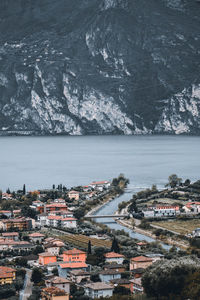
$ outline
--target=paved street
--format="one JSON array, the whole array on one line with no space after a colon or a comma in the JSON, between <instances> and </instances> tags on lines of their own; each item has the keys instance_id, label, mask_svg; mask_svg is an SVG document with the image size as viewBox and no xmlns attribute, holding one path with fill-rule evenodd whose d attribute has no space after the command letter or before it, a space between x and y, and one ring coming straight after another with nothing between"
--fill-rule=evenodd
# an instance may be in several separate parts
<instances>
[{"instance_id":1,"label":"paved street","mask_svg":"<svg viewBox=\"0 0 200 300\"><path fill-rule=\"evenodd\" d=\"M20 300L27 300L32 293L32 287L33 285L31 281L32 271L33 270L26 269L27 274L26 272L25 283L24 290L22 291L20 296Z\"/></svg>"}]
</instances>

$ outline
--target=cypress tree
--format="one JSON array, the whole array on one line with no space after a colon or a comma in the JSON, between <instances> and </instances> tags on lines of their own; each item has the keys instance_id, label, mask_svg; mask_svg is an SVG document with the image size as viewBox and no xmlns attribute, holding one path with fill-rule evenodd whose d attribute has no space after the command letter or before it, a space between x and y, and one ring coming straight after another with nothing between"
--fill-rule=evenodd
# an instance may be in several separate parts
<instances>
[{"instance_id":1,"label":"cypress tree","mask_svg":"<svg viewBox=\"0 0 200 300\"><path fill-rule=\"evenodd\" d=\"M117 241L114 237L113 243L112 241L111 251L117 253L121 252L120 251L120 249Z\"/></svg>"},{"instance_id":2,"label":"cypress tree","mask_svg":"<svg viewBox=\"0 0 200 300\"><path fill-rule=\"evenodd\" d=\"M87 253L89 255L93 254L92 253L91 241L89 240L88 244L88 248Z\"/></svg>"},{"instance_id":3,"label":"cypress tree","mask_svg":"<svg viewBox=\"0 0 200 300\"><path fill-rule=\"evenodd\" d=\"M23 188L23 195L27 194L26 193L26 187L24 183Z\"/></svg>"}]
</instances>

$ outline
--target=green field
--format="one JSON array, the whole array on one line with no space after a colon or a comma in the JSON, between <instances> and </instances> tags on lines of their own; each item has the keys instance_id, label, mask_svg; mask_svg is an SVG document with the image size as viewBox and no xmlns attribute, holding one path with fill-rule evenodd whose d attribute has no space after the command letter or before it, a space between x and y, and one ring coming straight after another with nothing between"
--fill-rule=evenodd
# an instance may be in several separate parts
<instances>
[{"instance_id":1,"label":"green field","mask_svg":"<svg viewBox=\"0 0 200 300\"><path fill-rule=\"evenodd\" d=\"M159 226L167 230L171 230L179 233L183 235L190 234L191 234L194 229L198 227L200 227L200 220L192 219L194 220L178 220L168 221L152 222L151 224Z\"/></svg>"}]
</instances>

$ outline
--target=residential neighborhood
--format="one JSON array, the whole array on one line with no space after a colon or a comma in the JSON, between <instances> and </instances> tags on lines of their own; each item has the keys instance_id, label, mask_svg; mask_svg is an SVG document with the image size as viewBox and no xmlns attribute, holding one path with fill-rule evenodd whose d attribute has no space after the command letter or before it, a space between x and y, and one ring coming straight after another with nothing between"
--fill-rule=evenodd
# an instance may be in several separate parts
<instances>
[{"instance_id":1,"label":"residential neighborhood","mask_svg":"<svg viewBox=\"0 0 200 300\"><path fill-rule=\"evenodd\" d=\"M25 292L27 296L23 299L34 300L40 299L51 300L88 299L120 299L120 295L127 295L128 299L138 299L138 295L145 296L146 287L143 280L148 274L147 270L157 264L161 265L165 263L166 259L179 259L186 254L186 248L174 248L169 243L168 248L163 248L160 236L152 242L148 241L145 237L149 230L148 223L158 232L160 222L172 223L188 213L191 222L191 215L198 217L198 201L185 201L184 205L177 201L172 203L152 203L152 198L148 199L149 203L145 200L137 200L135 205L134 199L127 202L127 207L123 208L121 212L116 212L118 217L113 217L116 223L132 226L134 220L142 231L144 240L133 238L124 230L111 230L103 224L87 218L111 201L123 193L116 184L106 181L93 182L87 186L73 188L69 190L60 187L47 190L29 192L13 197L11 192L7 198L1 198L0 204L3 209L7 201L18 203L15 210L11 206L10 210L1 209L0 228L0 296L8 300L10 296L19 296ZM185 235L185 243L190 243L188 250L191 254L198 253L195 244L200 235L200 227L194 227L190 235ZM5 295L5 289L10 290L7 299ZM20 198L27 202L26 206L22 205ZM131 204L136 212L130 211Z\"/></svg>"}]
</instances>

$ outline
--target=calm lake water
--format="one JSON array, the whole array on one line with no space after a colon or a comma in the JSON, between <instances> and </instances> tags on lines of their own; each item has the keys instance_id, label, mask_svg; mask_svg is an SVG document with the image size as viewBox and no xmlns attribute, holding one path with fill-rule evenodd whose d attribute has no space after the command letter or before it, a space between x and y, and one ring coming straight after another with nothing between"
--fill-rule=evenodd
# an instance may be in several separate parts
<instances>
[{"instance_id":1,"label":"calm lake water","mask_svg":"<svg viewBox=\"0 0 200 300\"><path fill-rule=\"evenodd\" d=\"M136 190L145 187L149 187L155 182L158 187L162 187L167 181L168 176L173 173L176 173L184 179L189 178L193 180L200 179L200 137L172 136L85 136L75 137L63 136L61 137L0 137L0 189L6 190L9 186L10 190L22 188L24 182L29 190L40 188L48 188L55 184L63 184L69 187L77 185L85 185L94 180L106 180L111 179L120 173L124 173L130 180L129 189Z\"/></svg>"}]
</instances>

